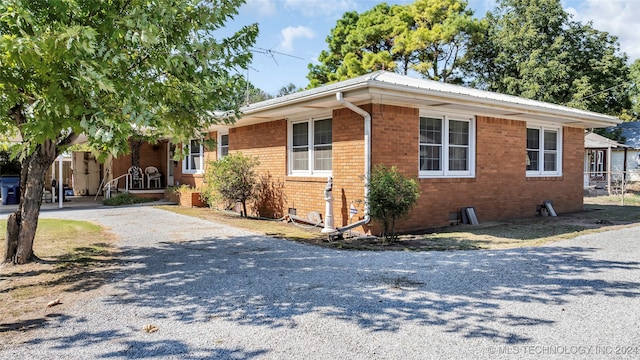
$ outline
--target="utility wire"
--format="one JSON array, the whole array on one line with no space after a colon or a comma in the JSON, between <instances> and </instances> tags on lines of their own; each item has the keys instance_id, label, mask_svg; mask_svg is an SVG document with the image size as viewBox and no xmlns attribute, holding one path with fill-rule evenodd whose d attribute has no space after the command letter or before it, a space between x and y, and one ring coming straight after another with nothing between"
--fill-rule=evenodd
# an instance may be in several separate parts
<instances>
[{"instance_id":1,"label":"utility wire","mask_svg":"<svg viewBox=\"0 0 640 360\"><path fill-rule=\"evenodd\" d=\"M630 82L623 82L623 83L616 85L606 89L600 91L581 98L574 100L577 101L584 100L600 94L606 92L607 92L616 88L625 85L632 83Z\"/></svg>"},{"instance_id":2,"label":"utility wire","mask_svg":"<svg viewBox=\"0 0 640 360\"><path fill-rule=\"evenodd\" d=\"M256 53L264 54L271 57L278 67L279 65L275 57L275 54L285 56L302 60L306 60L304 58L297 56L280 52L272 50L273 49L266 49L258 47L253 47L249 50Z\"/></svg>"}]
</instances>

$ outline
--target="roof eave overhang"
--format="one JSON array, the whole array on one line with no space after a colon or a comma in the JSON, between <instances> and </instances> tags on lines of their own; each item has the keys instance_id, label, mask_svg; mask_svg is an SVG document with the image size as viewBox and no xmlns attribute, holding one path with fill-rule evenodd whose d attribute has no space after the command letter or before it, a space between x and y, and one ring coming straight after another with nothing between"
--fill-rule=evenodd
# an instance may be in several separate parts
<instances>
[{"instance_id":1,"label":"roof eave overhang","mask_svg":"<svg viewBox=\"0 0 640 360\"><path fill-rule=\"evenodd\" d=\"M338 92L342 92L344 98L355 104L376 103L437 110L444 112L462 113L470 115L492 117L523 121L552 123L565 126L584 128L596 128L614 126L622 121L614 117L535 101L526 104L464 94L406 86L369 79L365 81L337 83L321 88L261 103L241 109L243 115L234 125L239 126L290 118L316 112L328 112L341 106L334 95Z\"/></svg>"},{"instance_id":2,"label":"roof eave overhang","mask_svg":"<svg viewBox=\"0 0 640 360\"><path fill-rule=\"evenodd\" d=\"M393 96L403 98L404 102L419 105L415 100L420 102L429 101L422 106L429 108L438 108L455 112L461 112L479 116L485 116L524 121L550 122L572 127L593 128L615 126L622 121L611 116L535 101L531 101L532 104L524 104L487 98L481 98L464 94L436 91L429 89L418 89L384 83L377 83L372 86L371 93L376 95L379 103L393 103ZM402 100L396 99L400 106ZM406 101L411 98L414 101Z\"/></svg>"}]
</instances>

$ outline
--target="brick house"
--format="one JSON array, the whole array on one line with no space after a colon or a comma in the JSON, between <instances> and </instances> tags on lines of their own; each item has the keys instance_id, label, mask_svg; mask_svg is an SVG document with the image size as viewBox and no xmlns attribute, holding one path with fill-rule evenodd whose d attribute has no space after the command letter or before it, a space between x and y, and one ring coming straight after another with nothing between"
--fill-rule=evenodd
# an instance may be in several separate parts
<instances>
[{"instance_id":1,"label":"brick house","mask_svg":"<svg viewBox=\"0 0 640 360\"><path fill-rule=\"evenodd\" d=\"M329 176L333 177L334 214L335 227L341 227L362 219L365 215L366 188L364 178L375 164L396 165L403 174L418 179L421 195L418 203L408 218L396 225L398 230L412 230L449 225L451 216L465 207L474 207L479 221L534 216L544 200L552 200L557 213L582 210L583 204L584 129L616 125L620 121L613 117L557 105L380 71L356 78L246 106L242 109L243 115L234 125L218 125L209 129L208 135L219 142L217 149L206 150L196 139L190 143L187 158L174 164L168 156L160 159L167 164L161 171L171 171L168 184L201 185L205 163L227 153L238 152L259 157L262 180L270 185L269 198L261 198L252 208L262 216L280 216L294 209L298 217L314 211L324 215L324 190ZM170 157L171 144L163 144L163 151ZM355 229L365 232L371 231L367 224ZM353 207L359 212L351 217Z\"/></svg>"}]
</instances>

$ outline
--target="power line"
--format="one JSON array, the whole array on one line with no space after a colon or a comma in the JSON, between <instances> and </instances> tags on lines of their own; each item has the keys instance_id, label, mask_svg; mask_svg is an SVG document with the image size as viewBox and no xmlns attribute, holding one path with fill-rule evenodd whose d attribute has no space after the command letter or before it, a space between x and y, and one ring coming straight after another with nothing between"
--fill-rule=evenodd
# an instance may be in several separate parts
<instances>
[{"instance_id":1,"label":"power line","mask_svg":"<svg viewBox=\"0 0 640 360\"><path fill-rule=\"evenodd\" d=\"M276 54L279 55L285 56L302 60L306 60L304 58L297 56L272 50L273 49L266 49L258 47L253 47L249 49L251 52L263 54L271 57L278 67L279 65L275 57Z\"/></svg>"},{"instance_id":2,"label":"power line","mask_svg":"<svg viewBox=\"0 0 640 360\"><path fill-rule=\"evenodd\" d=\"M600 94L606 92L607 92L621 86L626 85L631 83L629 82L623 82L623 83L616 85L600 91L578 99L575 100L577 101L584 100Z\"/></svg>"}]
</instances>

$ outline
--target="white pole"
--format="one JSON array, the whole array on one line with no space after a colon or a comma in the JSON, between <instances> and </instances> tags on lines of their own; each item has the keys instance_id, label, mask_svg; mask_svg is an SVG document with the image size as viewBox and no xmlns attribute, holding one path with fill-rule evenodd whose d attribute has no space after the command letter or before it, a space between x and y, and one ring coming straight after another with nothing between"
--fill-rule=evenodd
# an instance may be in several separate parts
<instances>
[{"instance_id":1,"label":"white pole","mask_svg":"<svg viewBox=\"0 0 640 360\"><path fill-rule=\"evenodd\" d=\"M611 195L611 182L612 172L611 161L612 157L611 155L612 149L610 145L609 146L607 150L607 187L608 195Z\"/></svg>"},{"instance_id":2,"label":"white pole","mask_svg":"<svg viewBox=\"0 0 640 360\"><path fill-rule=\"evenodd\" d=\"M58 159L59 163L58 170L59 171L58 176L58 194L59 208L63 208L63 200L64 196L63 191L63 177L62 173L63 169L63 161L62 163L63 156L59 155Z\"/></svg>"},{"instance_id":3,"label":"white pole","mask_svg":"<svg viewBox=\"0 0 640 360\"><path fill-rule=\"evenodd\" d=\"M325 217L324 228L320 231L323 233L332 233L336 231L334 227L333 212L333 206L332 183L332 177L329 176L327 184L325 188L325 195L324 197L326 202L325 211Z\"/></svg>"}]
</instances>

